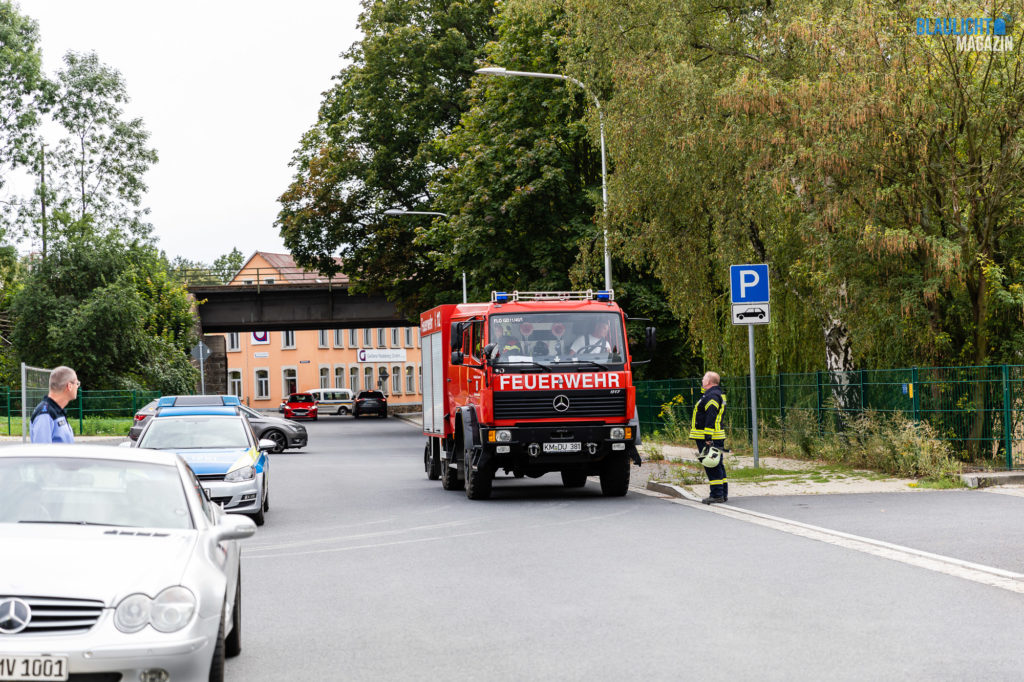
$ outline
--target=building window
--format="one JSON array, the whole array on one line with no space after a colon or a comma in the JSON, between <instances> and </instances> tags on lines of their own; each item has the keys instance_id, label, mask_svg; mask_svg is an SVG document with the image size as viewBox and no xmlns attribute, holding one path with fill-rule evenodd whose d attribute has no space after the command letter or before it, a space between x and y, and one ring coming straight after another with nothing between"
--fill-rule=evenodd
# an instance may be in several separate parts
<instances>
[{"instance_id":1,"label":"building window","mask_svg":"<svg viewBox=\"0 0 1024 682\"><path fill-rule=\"evenodd\" d=\"M422 335L418 333L416 335L416 344L417 348L422 348Z\"/></svg>"},{"instance_id":2,"label":"building window","mask_svg":"<svg viewBox=\"0 0 1024 682\"><path fill-rule=\"evenodd\" d=\"M348 341L349 345L349 348L356 348L358 343L358 329L349 329L349 337Z\"/></svg>"},{"instance_id":3,"label":"building window","mask_svg":"<svg viewBox=\"0 0 1024 682\"><path fill-rule=\"evenodd\" d=\"M320 367L319 374L319 388L331 388L330 379L330 367L324 366Z\"/></svg>"},{"instance_id":4,"label":"building window","mask_svg":"<svg viewBox=\"0 0 1024 682\"><path fill-rule=\"evenodd\" d=\"M393 394L401 394L402 390L402 374L400 366L394 366L391 373L392 391Z\"/></svg>"},{"instance_id":5,"label":"building window","mask_svg":"<svg viewBox=\"0 0 1024 682\"><path fill-rule=\"evenodd\" d=\"M405 369L406 385L406 394L415 394L415 387L414 368L411 366L407 366Z\"/></svg>"},{"instance_id":6,"label":"building window","mask_svg":"<svg viewBox=\"0 0 1024 682\"><path fill-rule=\"evenodd\" d=\"M265 278L264 283L267 284L273 284L275 283L275 279L273 278Z\"/></svg>"},{"instance_id":7,"label":"building window","mask_svg":"<svg viewBox=\"0 0 1024 682\"><path fill-rule=\"evenodd\" d=\"M363 331L363 342L362 347L367 348L372 348L372 329L366 327Z\"/></svg>"},{"instance_id":8,"label":"building window","mask_svg":"<svg viewBox=\"0 0 1024 682\"><path fill-rule=\"evenodd\" d=\"M336 366L334 370L334 388L341 389L345 389L345 368L342 364L341 366Z\"/></svg>"},{"instance_id":9,"label":"building window","mask_svg":"<svg viewBox=\"0 0 1024 682\"><path fill-rule=\"evenodd\" d=\"M282 334L282 349L295 349L295 331L283 331Z\"/></svg>"},{"instance_id":10,"label":"building window","mask_svg":"<svg viewBox=\"0 0 1024 682\"><path fill-rule=\"evenodd\" d=\"M246 279L242 281L244 285L250 285L254 284L254 280L250 279Z\"/></svg>"},{"instance_id":11,"label":"building window","mask_svg":"<svg viewBox=\"0 0 1024 682\"><path fill-rule=\"evenodd\" d=\"M264 400L269 399L270 393L269 370L265 369L257 369L255 372L255 399L260 400Z\"/></svg>"},{"instance_id":12,"label":"building window","mask_svg":"<svg viewBox=\"0 0 1024 682\"><path fill-rule=\"evenodd\" d=\"M344 348L344 330L336 329L334 332L334 348Z\"/></svg>"},{"instance_id":13,"label":"building window","mask_svg":"<svg viewBox=\"0 0 1024 682\"><path fill-rule=\"evenodd\" d=\"M377 328L377 347L380 348L386 347L386 328Z\"/></svg>"},{"instance_id":14,"label":"building window","mask_svg":"<svg viewBox=\"0 0 1024 682\"><path fill-rule=\"evenodd\" d=\"M374 390L374 384L373 367L366 367L364 370L364 390Z\"/></svg>"},{"instance_id":15,"label":"building window","mask_svg":"<svg viewBox=\"0 0 1024 682\"><path fill-rule=\"evenodd\" d=\"M328 330L319 330L318 347L321 348L328 348L328 340L329 334Z\"/></svg>"},{"instance_id":16,"label":"building window","mask_svg":"<svg viewBox=\"0 0 1024 682\"><path fill-rule=\"evenodd\" d=\"M411 348L413 344L413 327L405 327L405 345L407 348Z\"/></svg>"},{"instance_id":17,"label":"building window","mask_svg":"<svg viewBox=\"0 0 1024 682\"><path fill-rule=\"evenodd\" d=\"M400 329L396 327L392 329L392 333L391 346L396 348L400 346Z\"/></svg>"},{"instance_id":18,"label":"building window","mask_svg":"<svg viewBox=\"0 0 1024 682\"><path fill-rule=\"evenodd\" d=\"M283 396L286 397L291 394L297 392L297 370L294 368L282 368L282 377L283 383L282 387L283 391Z\"/></svg>"},{"instance_id":19,"label":"building window","mask_svg":"<svg viewBox=\"0 0 1024 682\"><path fill-rule=\"evenodd\" d=\"M230 370L228 374L228 394L242 398L242 374L240 370Z\"/></svg>"},{"instance_id":20,"label":"building window","mask_svg":"<svg viewBox=\"0 0 1024 682\"><path fill-rule=\"evenodd\" d=\"M349 387L354 393L358 393L359 389L359 367L350 367L350 383Z\"/></svg>"},{"instance_id":21,"label":"building window","mask_svg":"<svg viewBox=\"0 0 1024 682\"><path fill-rule=\"evenodd\" d=\"M234 333L227 333L227 351L240 351L240 334L236 332Z\"/></svg>"},{"instance_id":22,"label":"building window","mask_svg":"<svg viewBox=\"0 0 1024 682\"><path fill-rule=\"evenodd\" d=\"M419 387L419 393L424 394L423 380L423 376L422 365L418 365Z\"/></svg>"}]
</instances>

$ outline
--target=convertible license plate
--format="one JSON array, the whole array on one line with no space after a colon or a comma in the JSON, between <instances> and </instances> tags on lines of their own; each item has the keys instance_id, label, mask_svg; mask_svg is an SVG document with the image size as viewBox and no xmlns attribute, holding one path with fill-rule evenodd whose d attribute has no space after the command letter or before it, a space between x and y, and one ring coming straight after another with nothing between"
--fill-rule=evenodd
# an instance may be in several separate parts
<instances>
[{"instance_id":1,"label":"convertible license plate","mask_svg":"<svg viewBox=\"0 0 1024 682\"><path fill-rule=\"evenodd\" d=\"M0 660L0 679L14 681L31 680L35 681L44 680L48 681L53 680L65 681L69 678L67 656L19 656L1 655Z\"/></svg>"},{"instance_id":2,"label":"convertible license plate","mask_svg":"<svg viewBox=\"0 0 1024 682\"><path fill-rule=\"evenodd\" d=\"M577 452L581 450L581 442L556 442L554 443L543 443L543 452Z\"/></svg>"}]
</instances>

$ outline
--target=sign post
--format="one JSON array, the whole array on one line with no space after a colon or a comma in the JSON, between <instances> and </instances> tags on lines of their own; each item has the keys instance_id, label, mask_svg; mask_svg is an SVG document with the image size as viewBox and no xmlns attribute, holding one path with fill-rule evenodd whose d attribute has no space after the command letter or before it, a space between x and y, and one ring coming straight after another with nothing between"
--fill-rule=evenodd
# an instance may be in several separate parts
<instances>
[{"instance_id":1,"label":"sign post","mask_svg":"<svg viewBox=\"0 0 1024 682\"><path fill-rule=\"evenodd\" d=\"M211 349L204 343L201 341L191 349L191 355L199 361L201 377L201 394L205 396L205 373L204 368L205 360L211 355Z\"/></svg>"},{"instance_id":2,"label":"sign post","mask_svg":"<svg viewBox=\"0 0 1024 682\"><path fill-rule=\"evenodd\" d=\"M770 295L768 269L768 264L730 265L730 274L732 313L732 321L734 325L747 325L750 369L750 397L754 467L759 468L757 407L756 398L756 372L754 338L754 324L768 324L770 320Z\"/></svg>"}]
</instances>

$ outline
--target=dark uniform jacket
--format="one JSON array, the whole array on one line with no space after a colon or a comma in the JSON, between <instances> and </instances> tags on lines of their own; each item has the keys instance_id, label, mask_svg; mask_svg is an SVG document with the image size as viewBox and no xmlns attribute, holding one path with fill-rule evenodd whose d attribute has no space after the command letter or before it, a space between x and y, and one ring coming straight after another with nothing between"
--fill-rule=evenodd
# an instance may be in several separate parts
<instances>
[{"instance_id":1,"label":"dark uniform jacket","mask_svg":"<svg viewBox=\"0 0 1024 682\"><path fill-rule=\"evenodd\" d=\"M725 433L721 426L722 418L726 404L726 397L720 385L715 385L706 390L696 404L693 413L689 438L697 440L725 440Z\"/></svg>"}]
</instances>

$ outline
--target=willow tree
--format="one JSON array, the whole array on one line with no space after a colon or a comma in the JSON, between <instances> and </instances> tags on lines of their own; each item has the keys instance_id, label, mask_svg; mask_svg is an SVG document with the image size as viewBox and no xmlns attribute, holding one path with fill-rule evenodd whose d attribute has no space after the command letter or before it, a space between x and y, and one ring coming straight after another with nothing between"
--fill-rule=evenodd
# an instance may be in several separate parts
<instances>
[{"instance_id":1,"label":"willow tree","mask_svg":"<svg viewBox=\"0 0 1024 682\"><path fill-rule=\"evenodd\" d=\"M727 329L727 265L755 260L772 265L774 317L762 358L784 370L826 366L842 382L859 363L986 362L1018 353L1022 273L1014 250L1021 237L1022 84L1018 52L959 52L955 37L916 35L916 17L980 15L946 3L883 4L861 0L800 4L642 1L628 5L573 0L572 49L578 73L611 73L615 92L609 104L609 137L616 164L614 226L638 258L652 258L679 314L705 342L705 354L737 370L743 359L740 335Z\"/></svg>"}]
</instances>

